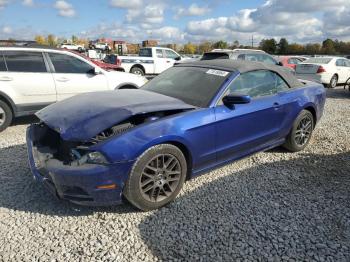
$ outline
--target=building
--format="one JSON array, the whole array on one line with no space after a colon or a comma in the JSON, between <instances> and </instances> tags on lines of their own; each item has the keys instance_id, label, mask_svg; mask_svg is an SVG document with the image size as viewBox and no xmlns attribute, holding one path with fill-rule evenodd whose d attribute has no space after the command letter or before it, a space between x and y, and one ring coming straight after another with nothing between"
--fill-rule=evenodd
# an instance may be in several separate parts
<instances>
[{"instance_id":1,"label":"building","mask_svg":"<svg viewBox=\"0 0 350 262\"><path fill-rule=\"evenodd\" d=\"M158 46L158 41L156 40L144 40L146 41L142 41L142 47L153 47Z\"/></svg>"},{"instance_id":2,"label":"building","mask_svg":"<svg viewBox=\"0 0 350 262\"><path fill-rule=\"evenodd\" d=\"M130 54L138 54L139 52L139 50L141 46L140 44L133 44L127 43L129 44L126 44L127 49L127 53Z\"/></svg>"}]
</instances>

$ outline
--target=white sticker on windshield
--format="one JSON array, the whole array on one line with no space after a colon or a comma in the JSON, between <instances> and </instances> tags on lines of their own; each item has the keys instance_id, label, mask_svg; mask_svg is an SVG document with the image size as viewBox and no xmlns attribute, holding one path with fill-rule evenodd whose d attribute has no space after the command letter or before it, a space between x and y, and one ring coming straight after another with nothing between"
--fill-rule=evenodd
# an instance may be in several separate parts
<instances>
[{"instance_id":1,"label":"white sticker on windshield","mask_svg":"<svg viewBox=\"0 0 350 262\"><path fill-rule=\"evenodd\" d=\"M223 77L227 76L229 73L229 72L218 70L210 69L205 73L209 74Z\"/></svg>"}]
</instances>

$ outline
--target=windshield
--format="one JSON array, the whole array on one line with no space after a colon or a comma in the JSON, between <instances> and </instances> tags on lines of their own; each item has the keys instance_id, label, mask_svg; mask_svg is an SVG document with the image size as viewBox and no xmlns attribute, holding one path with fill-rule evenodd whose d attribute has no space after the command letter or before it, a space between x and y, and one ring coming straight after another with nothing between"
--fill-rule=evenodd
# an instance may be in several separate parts
<instances>
[{"instance_id":1,"label":"windshield","mask_svg":"<svg viewBox=\"0 0 350 262\"><path fill-rule=\"evenodd\" d=\"M150 48L142 48L141 50L140 48L139 55L141 57L152 57L152 49Z\"/></svg>"},{"instance_id":2,"label":"windshield","mask_svg":"<svg viewBox=\"0 0 350 262\"><path fill-rule=\"evenodd\" d=\"M307 60L303 63L310 63L323 64L327 64L333 59L331 58L311 58Z\"/></svg>"},{"instance_id":3,"label":"windshield","mask_svg":"<svg viewBox=\"0 0 350 262\"><path fill-rule=\"evenodd\" d=\"M205 68L187 67L172 67L144 85L142 89L151 91L172 97L184 101L185 103L200 107L207 107L224 82L229 77L230 72Z\"/></svg>"}]
</instances>

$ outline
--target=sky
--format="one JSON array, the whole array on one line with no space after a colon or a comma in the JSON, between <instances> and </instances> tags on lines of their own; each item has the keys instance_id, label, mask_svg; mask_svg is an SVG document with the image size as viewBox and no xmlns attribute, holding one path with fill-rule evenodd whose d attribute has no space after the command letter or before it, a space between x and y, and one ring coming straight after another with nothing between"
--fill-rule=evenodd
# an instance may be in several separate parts
<instances>
[{"instance_id":1,"label":"sky","mask_svg":"<svg viewBox=\"0 0 350 262\"><path fill-rule=\"evenodd\" d=\"M137 43L147 39L155 39L163 43L180 43L224 40L230 42L237 40L244 45L251 44L252 36L256 45L262 38L286 38L291 42L305 43L310 42L320 42L327 38L333 38L350 41L350 10L349 6L350 0L205 0L62 0L0 0L0 39L14 38L24 40L32 40L37 34L46 35L50 33L60 37L68 37L72 35L92 39L107 37L116 40L125 40L132 43Z\"/></svg>"}]
</instances>

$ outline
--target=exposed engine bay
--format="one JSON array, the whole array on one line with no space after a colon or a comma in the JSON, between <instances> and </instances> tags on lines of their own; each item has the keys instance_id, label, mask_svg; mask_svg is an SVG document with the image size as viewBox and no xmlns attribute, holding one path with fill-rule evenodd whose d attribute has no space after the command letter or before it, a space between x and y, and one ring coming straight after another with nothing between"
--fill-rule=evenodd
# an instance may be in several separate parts
<instances>
[{"instance_id":1,"label":"exposed engine bay","mask_svg":"<svg viewBox=\"0 0 350 262\"><path fill-rule=\"evenodd\" d=\"M60 161L63 165L78 166L87 163L98 164L102 164L106 161L102 155L98 155L98 152L91 152L90 147L113 137L119 136L140 125L152 122L165 117L187 111L185 110L173 110L169 111L159 112L140 114L132 116L126 120L103 131L93 137L88 141L74 142L76 141L67 141L63 140L58 132L52 129L43 122L35 125L33 146L37 149L43 162L53 159Z\"/></svg>"}]
</instances>

